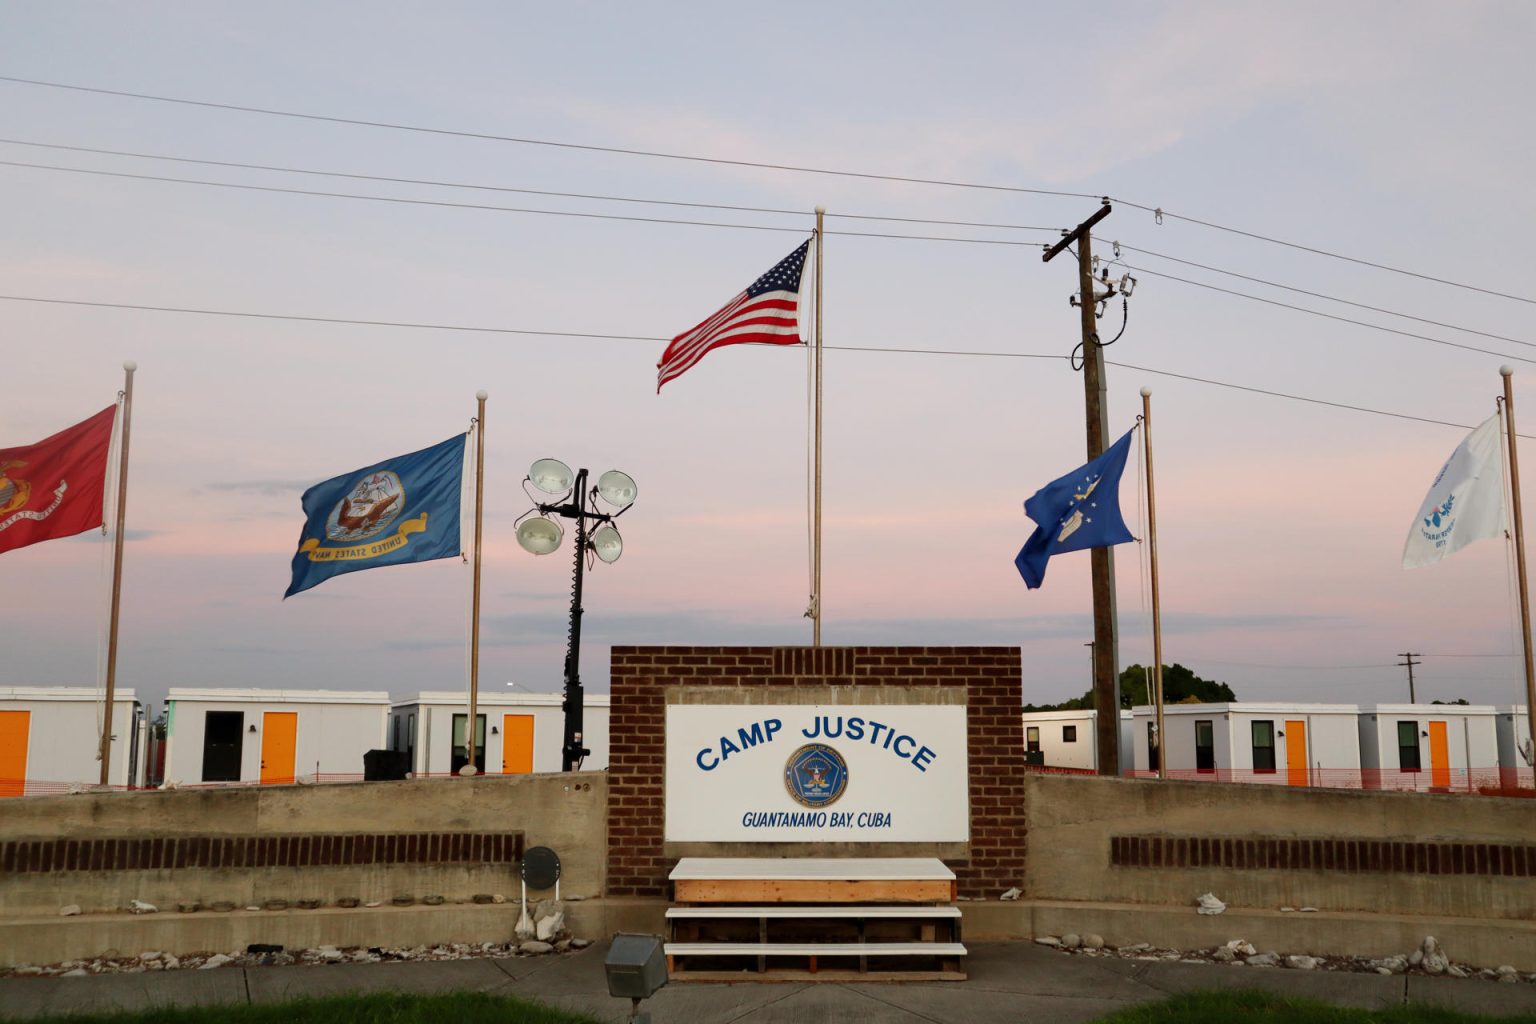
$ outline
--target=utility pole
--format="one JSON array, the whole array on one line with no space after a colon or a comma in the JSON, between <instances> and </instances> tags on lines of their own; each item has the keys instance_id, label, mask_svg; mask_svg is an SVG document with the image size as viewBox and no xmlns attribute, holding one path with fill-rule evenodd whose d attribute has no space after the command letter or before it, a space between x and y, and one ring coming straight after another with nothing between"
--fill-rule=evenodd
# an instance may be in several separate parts
<instances>
[{"instance_id":1,"label":"utility pole","mask_svg":"<svg viewBox=\"0 0 1536 1024\"><path fill-rule=\"evenodd\" d=\"M1120 775L1118 662L1113 547L1090 548L1094 625L1094 696L1099 775ZM1090 230L1113 211L1107 197L1099 210L1043 253L1043 262L1048 262L1076 241L1077 248L1086 421L1087 460L1103 455L1108 428L1104 397L1107 391L1102 350L1098 340Z\"/></svg>"},{"instance_id":2,"label":"utility pole","mask_svg":"<svg viewBox=\"0 0 1536 1024\"><path fill-rule=\"evenodd\" d=\"M1410 704L1416 703L1413 670L1416 665L1422 664L1422 661L1415 661L1415 657L1422 658L1422 654L1415 652L1399 652L1399 656L1405 658L1404 662L1396 663L1401 667L1408 667L1408 681L1410 700Z\"/></svg>"}]
</instances>

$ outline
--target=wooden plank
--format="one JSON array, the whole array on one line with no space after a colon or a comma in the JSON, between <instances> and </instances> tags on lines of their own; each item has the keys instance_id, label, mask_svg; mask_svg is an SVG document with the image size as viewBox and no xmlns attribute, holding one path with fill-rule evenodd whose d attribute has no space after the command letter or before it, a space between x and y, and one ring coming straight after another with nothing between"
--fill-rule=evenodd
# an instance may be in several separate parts
<instances>
[{"instance_id":1,"label":"wooden plank","mask_svg":"<svg viewBox=\"0 0 1536 1024\"><path fill-rule=\"evenodd\" d=\"M773 918L902 919L960 919L961 909L951 906L832 905L824 906L798 906L777 904L765 906L722 906L712 905L668 908L665 917L672 920L685 919Z\"/></svg>"},{"instance_id":2,"label":"wooden plank","mask_svg":"<svg viewBox=\"0 0 1536 1024\"><path fill-rule=\"evenodd\" d=\"M755 956L759 954L773 956L858 956L864 953L871 957L886 956L966 956L966 948L960 943L937 943L903 942L892 943L666 943L663 952L668 956Z\"/></svg>"},{"instance_id":3,"label":"wooden plank","mask_svg":"<svg viewBox=\"0 0 1536 1024\"><path fill-rule=\"evenodd\" d=\"M881 880L956 881L955 873L936 858L711 858L690 857L680 859L669 875L672 881L726 880L730 879L753 880L877 881Z\"/></svg>"},{"instance_id":4,"label":"wooden plank","mask_svg":"<svg viewBox=\"0 0 1536 1024\"><path fill-rule=\"evenodd\" d=\"M874 971L862 973L852 969L829 969L822 967L813 979L819 983L878 982L902 983L907 982L966 981L966 973L960 970L900 971ZM782 968L771 969L761 974L741 971L697 970L686 968L670 972L670 982L743 983L756 983L806 982L812 980L808 972Z\"/></svg>"},{"instance_id":5,"label":"wooden plank","mask_svg":"<svg viewBox=\"0 0 1536 1024\"><path fill-rule=\"evenodd\" d=\"M856 903L875 902L898 903L943 903L952 901L953 882L940 880L824 880L729 879L687 879L674 881L675 899L681 903Z\"/></svg>"}]
</instances>

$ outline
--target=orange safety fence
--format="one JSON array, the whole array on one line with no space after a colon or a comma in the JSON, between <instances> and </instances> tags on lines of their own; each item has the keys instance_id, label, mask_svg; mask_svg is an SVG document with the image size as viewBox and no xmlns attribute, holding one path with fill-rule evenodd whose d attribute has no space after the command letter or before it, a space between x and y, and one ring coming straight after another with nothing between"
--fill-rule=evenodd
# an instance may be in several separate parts
<instances>
[{"instance_id":1,"label":"orange safety fence","mask_svg":"<svg viewBox=\"0 0 1536 1024\"><path fill-rule=\"evenodd\" d=\"M1493 795L1516 794L1535 795L1531 769L1492 768L1421 770L1330 768L1314 767L1306 770L1306 786L1313 787L1376 791L1391 791ZM1167 770L1163 777L1170 780L1274 785L1281 786L1292 785L1290 773L1284 770L1232 769L1197 769L1180 768ZM1124 772L1127 777L1141 779L1158 779L1158 772L1138 769Z\"/></svg>"}]
</instances>

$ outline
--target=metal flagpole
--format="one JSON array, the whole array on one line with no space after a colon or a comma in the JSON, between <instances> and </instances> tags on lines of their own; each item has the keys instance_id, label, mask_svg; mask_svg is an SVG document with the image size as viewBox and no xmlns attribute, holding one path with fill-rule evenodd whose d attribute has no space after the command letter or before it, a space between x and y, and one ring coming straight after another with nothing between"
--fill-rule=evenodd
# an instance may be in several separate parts
<instances>
[{"instance_id":1,"label":"metal flagpole","mask_svg":"<svg viewBox=\"0 0 1536 1024\"><path fill-rule=\"evenodd\" d=\"M469 716L466 724L467 774L473 775L476 770L476 752L481 573L482 553L484 438L487 392L481 389L476 395L478 406L476 422L476 466L475 511L471 629Z\"/></svg>"},{"instance_id":2,"label":"metal flagpole","mask_svg":"<svg viewBox=\"0 0 1536 1024\"><path fill-rule=\"evenodd\" d=\"M813 570L812 615L813 625L813 646L821 646L822 601L822 472L823 320L822 309L823 287L823 229L825 208L818 205L815 209L816 221L815 250L815 319L814 328L815 362L814 457Z\"/></svg>"},{"instance_id":3,"label":"metal flagpole","mask_svg":"<svg viewBox=\"0 0 1536 1024\"><path fill-rule=\"evenodd\" d=\"M137 367L135 361L126 361L123 366L126 375L123 396L122 426L116 508L112 583L106 677L104 721L100 747L100 785L109 786L115 686L116 659L119 630L119 620L131 414L133 387L133 377Z\"/></svg>"},{"instance_id":4,"label":"metal flagpole","mask_svg":"<svg viewBox=\"0 0 1536 1024\"><path fill-rule=\"evenodd\" d=\"M1514 417L1512 384L1513 366L1505 365L1499 368L1503 378L1505 425L1509 450L1510 480L1516 547L1517 574L1521 617L1528 723L1531 729L1532 766L1536 766L1536 671L1533 667L1532 637L1521 497Z\"/></svg>"},{"instance_id":5,"label":"metal flagpole","mask_svg":"<svg viewBox=\"0 0 1536 1024\"><path fill-rule=\"evenodd\" d=\"M1150 432L1150 387L1143 387L1140 391L1143 407L1142 423L1146 470L1146 476L1153 641L1153 660L1152 673L1148 680L1151 688L1156 720L1157 772L1158 778L1166 778L1164 713L1160 617L1160 604L1152 448Z\"/></svg>"}]
</instances>

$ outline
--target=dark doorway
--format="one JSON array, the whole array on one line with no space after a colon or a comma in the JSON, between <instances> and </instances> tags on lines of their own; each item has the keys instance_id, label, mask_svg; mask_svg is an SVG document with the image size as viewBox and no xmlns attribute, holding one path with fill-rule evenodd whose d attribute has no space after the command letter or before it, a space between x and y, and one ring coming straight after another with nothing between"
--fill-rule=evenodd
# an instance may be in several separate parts
<instances>
[{"instance_id":1,"label":"dark doorway","mask_svg":"<svg viewBox=\"0 0 1536 1024\"><path fill-rule=\"evenodd\" d=\"M240 781L243 737L243 712L233 711L207 711L205 721L204 747L202 781L211 782Z\"/></svg>"},{"instance_id":2,"label":"dark doorway","mask_svg":"<svg viewBox=\"0 0 1536 1024\"><path fill-rule=\"evenodd\" d=\"M468 763L468 759L466 727L468 719L467 714L454 714L452 722L452 744L450 771L455 774ZM479 713L476 717L475 742L475 767L478 774L484 774L485 764L486 715Z\"/></svg>"}]
</instances>

